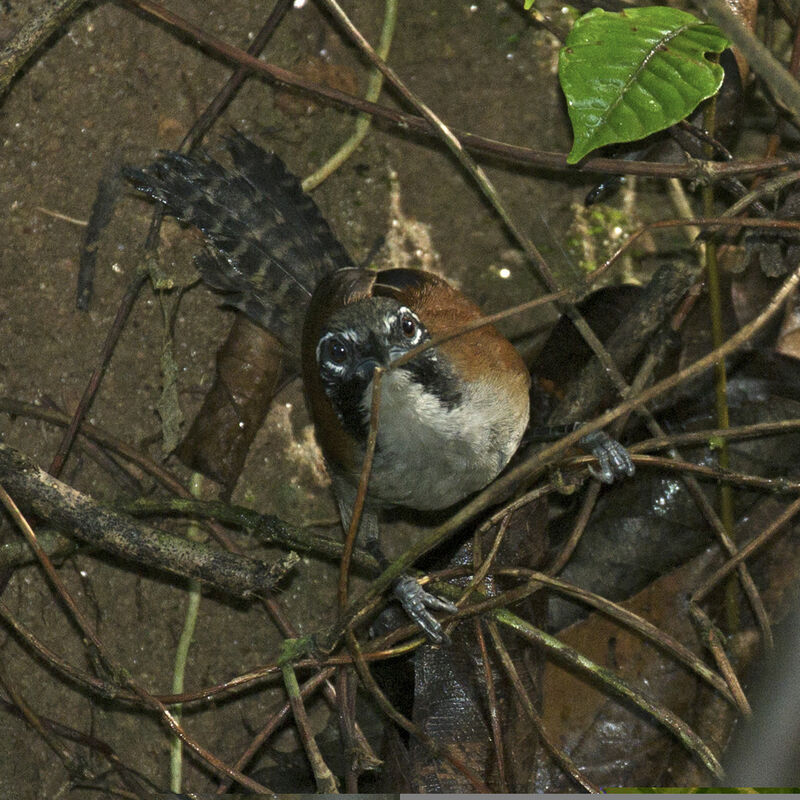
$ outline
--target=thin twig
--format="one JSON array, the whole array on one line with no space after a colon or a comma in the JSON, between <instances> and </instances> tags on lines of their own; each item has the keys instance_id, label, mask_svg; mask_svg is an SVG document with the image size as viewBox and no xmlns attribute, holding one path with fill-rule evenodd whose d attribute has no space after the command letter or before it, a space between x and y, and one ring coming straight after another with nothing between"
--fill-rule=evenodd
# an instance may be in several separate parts
<instances>
[{"instance_id":1,"label":"thin twig","mask_svg":"<svg viewBox=\"0 0 800 800\"><path fill-rule=\"evenodd\" d=\"M506 773L506 762L503 744L503 727L499 705L494 684L493 671L480 620L476 618L474 622L474 631L480 654L486 691L488 713L492 734L491 738L495 756L495 762L497 767L499 790L505 793L509 791Z\"/></svg>"},{"instance_id":2,"label":"thin twig","mask_svg":"<svg viewBox=\"0 0 800 800\"><path fill-rule=\"evenodd\" d=\"M249 69L243 65L239 65L194 123L183 139L179 147L180 152L191 152L202 140L213 124L227 106L250 73ZM246 51L248 55L255 57L259 55L268 42L291 5L291 0L277 0L266 21L251 42Z\"/></svg>"},{"instance_id":3,"label":"thin twig","mask_svg":"<svg viewBox=\"0 0 800 800\"><path fill-rule=\"evenodd\" d=\"M188 584L186 612L175 655L173 671L172 692L178 694L183 693L185 673L189 650L192 642L197 621L202 593L199 581L191 579ZM182 755L182 743L179 738L174 737L170 743L170 790L176 794L181 792L183 764ZM193 495L199 497L202 492L203 478L198 472L192 476L191 490ZM198 540L199 534L197 527L193 522L188 533L188 538ZM176 705L173 710L177 723L181 722L182 706Z\"/></svg>"},{"instance_id":4,"label":"thin twig","mask_svg":"<svg viewBox=\"0 0 800 800\"><path fill-rule=\"evenodd\" d=\"M793 118L796 124L800 124L800 85L767 48L743 22L724 0L704 0L695 3L701 11L710 17L741 52L751 68L765 83L775 99L786 108Z\"/></svg>"},{"instance_id":5,"label":"thin twig","mask_svg":"<svg viewBox=\"0 0 800 800\"><path fill-rule=\"evenodd\" d=\"M356 150L366 136L370 128L372 116L362 111L356 118L355 129L351 135L325 163L302 181L302 190L309 192L318 186L345 163ZM385 0L384 19L377 51L384 61L388 58L397 18L397 0ZM383 76L378 69L373 69L369 74L365 98L368 102L376 102L380 95L383 82Z\"/></svg>"},{"instance_id":6,"label":"thin twig","mask_svg":"<svg viewBox=\"0 0 800 800\"><path fill-rule=\"evenodd\" d=\"M693 594L692 599L693 603L700 603L721 580L763 547L777 534L782 531L785 525L800 512L800 498L792 503L763 531L739 550Z\"/></svg>"},{"instance_id":7,"label":"thin twig","mask_svg":"<svg viewBox=\"0 0 800 800\"><path fill-rule=\"evenodd\" d=\"M492 639L496 651L525 712L535 729L539 738L561 769L574 780L577 784L590 793L602 793L600 787L582 774L575 763L564 750L555 741L546 729L530 698L523 685L515 666L501 637L496 624L493 620L487 620L486 625Z\"/></svg>"},{"instance_id":8,"label":"thin twig","mask_svg":"<svg viewBox=\"0 0 800 800\"><path fill-rule=\"evenodd\" d=\"M153 796L159 792L160 787L139 772L122 762L113 749L106 742L47 717L39 715L39 719L43 727L68 741L72 741L97 753L109 763L122 782L128 787L129 792L123 795L134 800L144 800ZM7 712L22 718L23 716L20 710L12 704L0 700L0 706ZM74 780L74 786L80 785L80 780ZM147 786L146 791L142 786Z\"/></svg>"},{"instance_id":9,"label":"thin twig","mask_svg":"<svg viewBox=\"0 0 800 800\"><path fill-rule=\"evenodd\" d=\"M719 482L723 485L742 486L757 488L776 494L797 494L800 490L800 481L793 481L786 478L766 478L725 469L675 459L644 455L636 455L633 460L637 466L653 466L663 470L675 471L684 475L691 474L709 478ZM589 460L582 457L575 462Z\"/></svg>"},{"instance_id":10,"label":"thin twig","mask_svg":"<svg viewBox=\"0 0 800 800\"><path fill-rule=\"evenodd\" d=\"M22 717L38 734L58 757L71 776L87 779L93 777L91 774L69 750L61 744L57 737L44 725L38 716L9 681L0 668L0 684Z\"/></svg>"},{"instance_id":11,"label":"thin twig","mask_svg":"<svg viewBox=\"0 0 800 800\"><path fill-rule=\"evenodd\" d=\"M0 485L0 500L26 537L59 597L69 610L72 617L114 680L131 690L147 707L157 712L163 722L172 733L180 737L191 750L217 772L231 776L242 785L252 790L262 792L271 790L228 766L188 736L169 710L159 701L135 682L128 672L115 663L105 650L101 642L66 588L46 554L42 550L32 529L2 485Z\"/></svg>"},{"instance_id":12,"label":"thin twig","mask_svg":"<svg viewBox=\"0 0 800 800\"><path fill-rule=\"evenodd\" d=\"M340 565L338 589L338 601L340 613L346 608L347 602L348 581L352 556L367 493L367 489L377 442L380 404L380 390L382 377L384 370L380 367L376 367L373 372L370 423L364 458L362 464L357 491Z\"/></svg>"},{"instance_id":13,"label":"thin twig","mask_svg":"<svg viewBox=\"0 0 800 800\"><path fill-rule=\"evenodd\" d=\"M141 290L147 279L147 272L138 268L121 301L114 320L109 329L98 361L75 411L70 424L60 442L49 469L50 474L56 477L60 474L77 432L94 399L119 338Z\"/></svg>"},{"instance_id":14,"label":"thin twig","mask_svg":"<svg viewBox=\"0 0 800 800\"><path fill-rule=\"evenodd\" d=\"M329 794L338 794L338 785L335 777L325 762L314 737L305 709L299 685L291 661L285 660L281 667L284 683L301 743L305 751L315 779L318 793Z\"/></svg>"},{"instance_id":15,"label":"thin twig","mask_svg":"<svg viewBox=\"0 0 800 800\"><path fill-rule=\"evenodd\" d=\"M585 530L602 488L601 482L595 480L590 485L582 501L580 510L573 523L569 536L552 563L547 569L548 574L557 575L564 568L574 552Z\"/></svg>"},{"instance_id":16,"label":"thin twig","mask_svg":"<svg viewBox=\"0 0 800 800\"><path fill-rule=\"evenodd\" d=\"M281 724L285 722L292 710L291 703L287 700L278 710L274 712L265 725L251 741L246 749L235 763L234 768L240 771L244 769L250 761L277 729ZM299 690L301 699L305 699L334 674L335 667L329 667L319 671L302 685ZM227 794L231 782L227 778L218 788L216 794Z\"/></svg>"},{"instance_id":17,"label":"thin twig","mask_svg":"<svg viewBox=\"0 0 800 800\"><path fill-rule=\"evenodd\" d=\"M657 721L673 734L689 751L697 755L709 771L720 780L723 776L722 768L716 756L702 740L686 723L665 707L655 702L615 673L593 662L582 654L549 634L534 627L507 611L500 609L493 613L497 621L513 630L530 641L543 647L548 655L568 665L582 675L594 681L598 679L604 687L623 699L630 702L650 717Z\"/></svg>"},{"instance_id":18,"label":"thin twig","mask_svg":"<svg viewBox=\"0 0 800 800\"><path fill-rule=\"evenodd\" d=\"M632 444L629 450L633 453L641 453L672 446L695 445L708 445L718 436L725 435L730 441L762 437L779 434L787 434L800 430L800 418L792 418L782 420L756 423L749 425L734 426L723 431L719 429L707 429L689 432L672 434L664 437L656 437Z\"/></svg>"},{"instance_id":19,"label":"thin twig","mask_svg":"<svg viewBox=\"0 0 800 800\"><path fill-rule=\"evenodd\" d=\"M433 738L399 712L391 703L377 684L372 676L359 644L354 635L349 631L347 637L349 650L354 656L354 665L366 689L376 701L381 711L389 717L394 723L414 736L435 755L448 761L456 769L464 775L477 792L490 793L490 789L480 777L464 763L460 757L453 753L451 748L442 746Z\"/></svg>"},{"instance_id":20,"label":"thin twig","mask_svg":"<svg viewBox=\"0 0 800 800\"><path fill-rule=\"evenodd\" d=\"M499 596L504 598L506 605L510 605L528 597L542 587L546 587L558 594L582 602L611 619L624 628L635 633L665 652L684 665L732 703L734 698L728 689L728 685L693 652L679 641L640 616L621 605L580 587L545 574L522 568L504 568L497 571L497 575L527 577L526 585L511 589Z\"/></svg>"},{"instance_id":21,"label":"thin twig","mask_svg":"<svg viewBox=\"0 0 800 800\"><path fill-rule=\"evenodd\" d=\"M724 646L724 638L713 624L708 616L697 604L690 600L689 609L690 615L700 630L704 644L711 653L721 673L725 679L733 695L740 710L745 717L751 716L752 712L750 705L726 653Z\"/></svg>"},{"instance_id":22,"label":"thin twig","mask_svg":"<svg viewBox=\"0 0 800 800\"><path fill-rule=\"evenodd\" d=\"M717 162L707 163L693 160L680 164L643 162L609 158L588 158L577 167L566 164L566 153L540 151L496 141L482 136L452 129L466 148L476 153L498 157L510 163L560 170L598 174L623 174L671 177L698 181L715 180L734 175L756 174L798 165L800 156L789 154L777 158L746 162ZM212 53L227 61L238 64L281 84L299 88L347 108L377 116L401 128L433 136L435 132L424 118L366 101L358 97L314 82L275 65L269 64L215 37L151 0L127 0L130 5L190 36Z\"/></svg>"}]
</instances>

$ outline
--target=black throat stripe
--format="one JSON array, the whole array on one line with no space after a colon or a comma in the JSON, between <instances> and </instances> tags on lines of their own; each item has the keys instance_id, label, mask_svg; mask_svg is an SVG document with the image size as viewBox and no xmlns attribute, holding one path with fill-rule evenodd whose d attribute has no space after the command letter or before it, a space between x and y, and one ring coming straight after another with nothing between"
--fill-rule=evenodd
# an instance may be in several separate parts
<instances>
[{"instance_id":1,"label":"black throat stripe","mask_svg":"<svg viewBox=\"0 0 800 800\"><path fill-rule=\"evenodd\" d=\"M452 370L430 350L424 352L400 368L408 372L412 380L419 385L429 394L437 398L448 411L452 410L461 404L463 396L459 383Z\"/></svg>"}]
</instances>

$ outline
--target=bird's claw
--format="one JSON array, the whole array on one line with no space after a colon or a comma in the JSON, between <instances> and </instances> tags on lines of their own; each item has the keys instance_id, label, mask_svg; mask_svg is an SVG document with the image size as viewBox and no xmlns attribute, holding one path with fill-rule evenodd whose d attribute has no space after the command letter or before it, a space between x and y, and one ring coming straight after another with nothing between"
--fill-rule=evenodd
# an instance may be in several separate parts
<instances>
[{"instance_id":1,"label":"bird's claw","mask_svg":"<svg viewBox=\"0 0 800 800\"><path fill-rule=\"evenodd\" d=\"M446 611L453 613L459 610L453 603L426 592L415 578L408 576L401 576L396 582L393 589L393 594L400 602L406 613L417 626L424 632L429 639L436 643L443 643L447 641L447 637L440 623L432 614L430 610Z\"/></svg>"},{"instance_id":2,"label":"bird's claw","mask_svg":"<svg viewBox=\"0 0 800 800\"><path fill-rule=\"evenodd\" d=\"M592 476L604 483L611 484L620 478L633 476L635 470L635 466L627 449L621 444L603 431L599 430L588 434L579 440L579 445L591 453L598 461L599 469L589 465L588 469Z\"/></svg>"}]
</instances>

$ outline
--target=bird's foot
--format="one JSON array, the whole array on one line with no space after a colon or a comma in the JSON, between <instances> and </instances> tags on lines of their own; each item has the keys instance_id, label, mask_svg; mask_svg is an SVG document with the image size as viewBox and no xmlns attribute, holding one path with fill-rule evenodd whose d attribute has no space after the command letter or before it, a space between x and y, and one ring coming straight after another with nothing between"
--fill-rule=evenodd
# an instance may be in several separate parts
<instances>
[{"instance_id":1,"label":"bird's foot","mask_svg":"<svg viewBox=\"0 0 800 800\"><path fill-rule=\"evenodd\" d=\"M595 468L591 464L588 468L592 476L604 483L611 484L620 478L633 476L635 470L635 466L627 449L604 431L600 430L588 434L579 440L579 446L591 453L598 461L599 468Z\"/></svg>"},{"instance_id":2,"label":"bird's foot","mask_svg":"<svg viewBox=\"0 0 800 800\"><path fill-rule=\"evenodd\" d=\"M439 644L447 642L448 638L441 625L431 612L434 610L454 613L459 610L454 604L425 591L416 579L410 576L402 576L394 583L393 594L400 602L407 615L426 635L432 641Z\"/></svg>"}]
</instances>

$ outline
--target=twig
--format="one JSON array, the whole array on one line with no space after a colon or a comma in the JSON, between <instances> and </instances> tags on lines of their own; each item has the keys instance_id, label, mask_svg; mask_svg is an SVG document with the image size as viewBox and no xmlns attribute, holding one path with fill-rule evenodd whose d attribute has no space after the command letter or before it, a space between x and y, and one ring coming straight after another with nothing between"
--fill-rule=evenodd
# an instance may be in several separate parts
<instances>
[{"instance_id":1,"label":"twig","mask_svg":"<svg viewBox=\"0 0 800 800\"><path fill-rule=\"evenodd\" d=\"M318 793L329 794L338 794L338 787L336 779L324 760L311 730L298 683L291 660L284 659L281 668L282 676L297 729L314 775Z\"/></svg>"},{"instance_id":2,"label":"twig","mask_svg":"<svg viewBox=\"0 0 800 800\"><path fill-rule=\"evenodd\" d=\"M593 680L598 680L606 688L624 700L628 701L669 730L689 751L697 755L709 771L720 780L723 776L722 767L714 754L696 733L682 720L665 707L655 702L613 672L593 662L580 653L549 634L534 627L507 611L501 609L493 612L497 621L513 630L528 640L545 648L548 655L568 665L582 675Z\"/></svg>"},{"instance_id":3,"label":"twig","mask_svg":"<svg viewBox=\"0 0 800 800\"><path fill-rule=\"evenodd\" d=\"M727 469L718 468L670 458L661 458L654 456L638 455L633 458L637 466L652 466L665 470L674 471L684 474L694 474L712 479L726 485L734 485L758 488L776 494L797 494L800 490L800 481L793 481L786 478L764 478L760 476L746 474Z\"/></svg>"},{"instance_id":4,"label":"twig","mask_svg":"<svg viewBox=\"0 0 800 800\"><path fill-rule=\"evenodd\" d=\"M371 116L362 111L356 118L354 131L328 161L303 180L302 187L304 191L309 192L318 186L339 168L355 151L368 133L371 123ZM397 0L386 0L385 5L384 19L377 51L382 60L387 60L397 20ZM379 98L383 82L383 76L378 69L373 69L369 76L365 99L370 102L376 102Z\"/></svg>"},{"instance_id":5,"label":"twig","mask_svg":"<svg viewBox=\"0 0 800 800\"><path fill-rule=\"evenodd\" d=\"M800 172L794 170L793 172L775 177L764 181L740 198L725 210L722 214L723 217L733 217L744 210L764 196L774 194L800 181Z\"/></svg>"},{"instance_id":6,"label":"twig","mask_svg":"<svg viewBox=\"0 0 800 800\"><path fill-rule=\"evenodd\" d=\"M50 582L56 590L60 599L67 607L73 619L99 658L115 681L130 689L140 700L147 707L158 712L163 723L215 771L233 777L244 786L256 791L270 791L262 785L226 765L188 736L169 711L163 704L139 686L126 671L118 665L109 656L99 639L61 580L49 559L40 547L35 534L3 486L4 481L0 477L0 499L25 536L34 551Z\"/></svg>"},{"instance_id":7,"label":"twig","mask_svg":"<svg viewBox=\"0 0 800 800\"><path fill-rule=\"evenodd\" d=\"M788 110L796 124L800 124L800 85L783 66L744 24L724 0L705 0L695 3L700 10L708 15L722 30L735 46L739 48L750 67L764 82L776 100Z\"/></svg>"},{"instance_id":8,"label":"twig","mask_svg":"<svg viewBox=\"0 0 800 800\"><path fill-rule=\"evenodd\" d=\"M488 713L492 734L492 744L494 748L495 760L497 766L499 791L507 794L509 790L506 774L506 763L503 744L503 728L497 696L495 690L493 672L480 620L476 618L474 622L474 631L480 653L487 698Z\"/></svg>"},{"instance_id":9,"label":"twig","mask_svg":"<svg viewBox=\"0 0 800 800\"><path fill-rule=\"evenodd\" d=\"M556 575L564 568L574 552L585 530L602 488L601 482L594 480L590 485L582 501L580 510L573 524L569 536L556 557L547 569L548 574Z\"/></svg>"},{"instance_id":10,"label":"twig","mask_svg":"<svg viewBox=\"0 0 800 800\"><path fill-rule=\"evenodd\" d=\"M253 757L280 725L287 719L292 710L291 703L287 700L270 718L267 723L252 740L233 767L240 771L244 769ZM335 667L328 667L320 671L301 686L299 692L301 698L306 698L334 674ZM226 779L219 787L216 794L226 794L230 786L230 780Z\"/></svg>"},{"instance_id":11,"label":"twig","mask_svg":"<svg viewBox=\"0 0 800 800\"><path fill-rule=\"evenodd\" d=\"M504 516L492 543L490 550L486 557L478 564L473 564L473 576L469 584L462 592L456 603L460 608L464 607L472 594L477 591L491 569L511 521L512 512L508 512ZM482 531L476 530L475 539L478 540ZM474 556L478 557L478 553L474 552Z\"/></svg>"},{"instance_id":12,"label":"twig","mask_svg":"<svg viewBox=\"0 0 800 800\"><path fill-rule=\"evenodd\" d=\"M347 604L348 581L352 556L367 493L367 489L377 442L381 389L381 382L384 371L381 367L376 367L373 372L370 420L370 426L354 504L340 564L338 591L338 605L340 613L344 610Z\"/></svg>"},{"instance_id":13,"label":"twig","mask_svg":"<svg viewBox=\"0 0 800 800\"><path fill-rule=\"evenodd\" d=\"M273 515L266 515L245 507L227 504L220 501L204 501L174 498L161 500L141 499L120 507L122 511L133 516L164 515L183 515L206 519L214 519L228 525L252 531L261 542L272 544L278 544L298 551L341 561L344 548L343 542L327 536L314 535L305 529L289 525ZM355 549L352 555L352 563L376 575L379 565L374 556L361 549Z\"/></svg>"},{"instance_id":14,"label":"twig","mask_svg":"<svg viewBox=\"0 0 800 800\"><path fill-rule=\"evenodd\" d=\"M660 268L644 288L634 307L625 317L606 343L607 350L619 370L625 370L631 365L656 331L662 328L673 308L684 295L693 281L695 270L671 265ZM568 386L565 395L549 418L547 424L554 425L575 422L586 418L594 411L611 388L609 378L600 362L592 359Z\"/></svg>"},{"instance_id":15,"label":"twig","mask_svg":"<svg viewBox=\"0 0 800 800\"><path fill-rule=\"evenodd\" d=\"M195 578L233 594L244 597L261 594L274 588L278 582L299 560L299 555L292 553L271 564L217 550L203 544L190 542L159 530L138 524L130 518L113 512L93 500L47 474L26 457L5 445L0 444L0 483L23 504L31 508L56 527L69 532L84 541L123 558L186 577Z\"/></svg>"},{"instance_id":16,"label":"twig","mask_svg":"<svg viewBox=\"0 0 800 800\"><path fill-rule=\"evenodd\" d=\"M711 332L711 344L713 348L719 347L725 339L723 320L721 279L718 265L716 240L712 239L705 243L705 275L709 308ZM730 419L727 392L727 369L724 357L714 364L714 395L717 426L722 429L730 428ZM732 487L727 482L718 486L719 518L727 538L734 542L734 513ZM728 631L732 634L739 630L739 610L735 579L728 583L725 610ZM716 127L716 97L712 97L705 105L703 117L705 129L714 135ZM703 212L706 217L714 214L715 194L712 184L702 187ZM722 435L716 454L717 462L720 468L726 470L730 465L730 457L727 439ZM704 155L709 161L713 156L712 147L707 142L704 146ZM718 56L714 56L715 63L719 61Z\"/></svg>"},{"instance_id":17,"label":"twig","mask_svg":"<svg viewBox=\"0 0 800 800\"><path fill-rule=\"evenodd\" d=\"M564 750L555 742L546 729L529 696L524 687L516 669L498 631L496 623L492 620L487 620L486 625L502 664L528 718L534 727L540 740L563 771L573 779L577 784L590 793L601 793L601 788L583 775L575 763Z\"/></svg>"},{"instance_id":18,"label":"twig","mask_svg":"<svg viewBox=\"0 0 800 800\"><path fill-rule=\"evenodd\" d=\"M374 698L382 712L400 727L413 735L427 748L434 754L449 761L452 765L466 777L477 792L490 793L490 789L481 778L447 747L443 747L433 738L399 712L391 703L377 684L372 676L358 642L352 632L347 633L349 651L354 655L354 665L365 688Z\"/></svg>"},{"instance_id":19,"label":"twig","mask_svg":"<svg viewBox=\"0 0 800 800\"><path fill-rule=\"evenodd\" d=\"M712 655L736 700L737 705L744 716L748 717L752 715L752 711L750 705L726 653L724 646L724 638L713 624L707 614L695 603L690 600L689 609L690 615L700 630L705 645Z\"/></svg>"},{"instance_id":20,"label":"twig","mask_svg":"<svg viewBox=\"0 0 800 800\"><path fill-rule=\"evenodd\" d=\"M30 631L17 620L5 603L0 600L0 617L16 634L22 640L50 666L68 680L91 691L97 695L106 699L118 697L123 694L118 685L78 669L55 653L46 646ZM131 696L125 699L133 699Z\"/></svg>"},{"instance_id":21,"label":"twig","mask_svg":"<svg viewBox=\"0 0 800 800\"><path fill-rule=\"evenodd\" d=\"M496 576L522 578L526 583L489 598L483 599L461 609L455 616L459 619L485 614L514 605L545 588L579 601L604 614L626 629L634 632L669 654L677 661L682 663L732 703L734 699L727 683L714 672L696 655L683 644L648 621L624 607L590 591L537 571L519 567L503 567L494 571ZM438 572L435 579L460 577L467 573L467 568L459 567ZM448 597L457 598L456 588L449 584L438 582L434 584L437 591Z\"/></svg>"},{"instance_id":22,"label":"twig","mask_svg":"<svg viewBox=\"0 0 800 800\"><path fill-rule=\"evenodd\" d=\"M0 53L0 96L4 93L15 76L33 54L86 0L54 0L36 8L40 9L15 33L11 40L5 43Z\"/></svg>"},{"instance_id":23,"label":"twig","mask_svg":"<svg viewBox=\"0 0 800 800\"><path fill-rule=\"evenodd\" d=\"M545 574L522 568L501 568L496 574L506 576L514 576L527 579L526 584L497 596L507 605L514 604L530 596L541 588L547 588L556 593L579 601L598 611L613 620L622 627L635 633L665 652L684 665L733 704L733 697L726 683L714 672L693 652L679 641L655 626L650 622L621 605L580 587ZM476 611L473 606L469 611ZM488 608L487 604L480 608Z\"/></svg>"},{"instance_id":24,"label":"twig","mask_svg":"<svg viewBox=\"0 0 800 800\"><path fill-rule=\"evenodd\" d=\"M128 787L129 793L124 796L139 800L158 794L160 788L145 776L123 763L112 748L105 742L50 718L40 715L39 720L44 728L65 739L71 741L96 752L109 763L120 779ZM0 700L0 706L4 707L7 712L23 718L22 712L12 704ZM79 780L73 780L75 786L81 785ZM143 785L148 786L147 790L143 789Z\"/></svg>"},{"instance_id":25,"label":"twig","mask_svg":"<svg viewBox=\"0 0 800 800\"><path fill-rule=\"evenodd\" d=\"M676 177L687 180L716 180L727 176L760 173L800 164L800 156L788 154L778 158L747 162L716 162L710 163L691 161L681 164L664 164L608 158L592 158L584 160L578 168L566 164L566 153L538 151L501 142L473 134L452 129L455 134L465 147L473 152L498 157L510 163L538 166L542 168L601 174L632 174L659 177ZM222 59L235 63L282 84L297 87L345 107L377 116L399 127L431 136L435 134L425 119L366 101L356 96L316 83L277 66L262 61L206 32L151 0L127 0L129 4L149 15L187 34Z\"/></svg>"},{"instance_id":26,"label":"twig","mask_svg":"<svg viewBox=\"0 0 800 800\"><path fill-rule=\"evenodd\" d=\"M760 534L739 550L693 594L692 599L693 603L700 603L721 580L765 545L780 532L789 521L800 512L800 498L792 503Z\"/></svg>"},{"instance_id":27,"label":"twig","mask_svg":"<svg viewBox=\"0 0 800 800\"><path fill-rule=\"evenodd\" d=\"M175 654L173 673L172 692L178 694L183 692L185 672L189 651L195 631L201 598L201 586L198 580L189 580L187 604L184 621ZM174 736L170 743L170 790L175 793L180 793L182 789L182 741ZM202 476L196 472L192 477L191 491L193 495L200 496L202 489ZM193 523L188 533L188 539L197 541L199 532ZM173 710L176 721L180 724L182 712L182 705L176 705Z\"/></svg>"},{"instance_id":28,"label":"twig","mask_svg":"<svg viewBox=\"0 0 800 800\"><path fill-rule=\"evenodd\" d=\"M731 441L739 439L757 438L777 434L791 433L800 429L800 418L764 422L732 427L725 430L715 429L708 429L652 438L634 444L628 449L634 453L640 453L672 446L707 444L719 436L724 435Z\"/></svg>"},{"instance_id":29,"label":"twig","mask_svg":"<svg viewBox=\"0 0 800 800\"><path fill-rule=\"evenodd\" d=\"M239 65L194 123L183 139L179 147L180 152L190 152L201 142L205 135L222 112L227 106L250 73L249 69L243 65ZM253 57L258 56L268 42L291 5L291 0L277 0L266 21L251 42L247 49L247 54Z\"/></svg>"},{"instance_id":30,"label":"twig","mask_svg":"<svg viewBox=\"0 0 800 800\"><path fill-rule=\"evenodd\" d=\"M55 477L59 476L78 430L91 405L120 336L140 291L147 279L147 273L139 268L120 302L114 321L108 331L99 359L75 411L70 424L62 438L48 471Z\"/></svg>"},{"instance_id":31,"label":"twig","mask_svg":"<svg viewBox=\"0 0 800 800\"><path fill-rule=\"evenodd\" d=\"M36 210L54 218L71 223L72 224L81 227L85 227L89 224L88 221L71 217L63 213L51 210L40 206L35 206Z\"/></svg>"},{"instance_id":32,"label":"twig","mask_svg":"<svg viewBox=\"0 0 800 800\"><path fill-rule=\"evenodd\" d=\"M677 227L701 227L712 230L718 227L734 229L740 226L744 227L795 230L800 229L800 222L789 220L770 220L758 218L743 218L729 219L724 214L720 217L706 218L687 218L664 220L648 223L630 235L622 245L609 258L599 269L607 269L621 257L639 239L654 231L669 229Z\"/></svg>"},{"instance_id":33,"label":"twig","mask_svg":"<svg viewBox=\"0 0 800 800\"><path fill-rule=\"evenodd\" d=\"M24 720L31 726L58 757L71 776L87 779L94 777L73 755L67 748L62 746L56 737L43 723L38 716L7 679L2 670L0 670L0 684Z\"/></svg>"}]
</instances>

